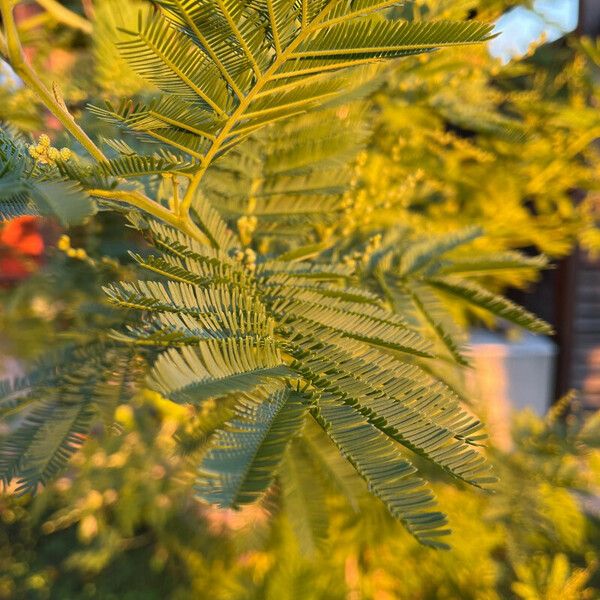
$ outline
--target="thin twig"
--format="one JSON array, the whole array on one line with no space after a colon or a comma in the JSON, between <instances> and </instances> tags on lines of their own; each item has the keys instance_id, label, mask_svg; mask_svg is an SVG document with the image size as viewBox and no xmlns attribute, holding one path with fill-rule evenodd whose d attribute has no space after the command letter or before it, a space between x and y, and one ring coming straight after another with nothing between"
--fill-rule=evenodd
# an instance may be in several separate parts
<instances>
[{"instance_id":1,"label":"thin twig","mask_svg":"<svg viewBox=\"0 0 600 600\"><path fill-rule=\"evenodd\" d=\"M62 124L82 145L96 160L105 162L106 158L102 152L79 126L70 113L58 100L53 93L39 78L34 70L27 62L24 55L13 13L13 5L12 0L0 0L0 11L4 25L6 55L14 71L24 82L30 88L37 94L42 102Z\"/></svg>"},{"instance_id":2,"label":"thin twig","mask_svg":"<svg viewBox=\"0 0 600 600\"><path fill-rule=\"evenodd\" d=\"M50 14L55 20L73 28L78 29L89 35L93 33L93 26L89 21L76 13L70 10L55 0L36 0L36 2Z\"/></svg>"},{"instance_id":3,"label":"thin twig","mask_svg":"<svg viewBox=\"0 0 600 600\"><path fill-rule=\"evenodd\" d=\"M94 197L124 202L141 209L150 214L178 228L180 224L176 216L169 210L141 193L136 191L113 190L91 189L87 192Z\"/></svg>"}]
</instances>

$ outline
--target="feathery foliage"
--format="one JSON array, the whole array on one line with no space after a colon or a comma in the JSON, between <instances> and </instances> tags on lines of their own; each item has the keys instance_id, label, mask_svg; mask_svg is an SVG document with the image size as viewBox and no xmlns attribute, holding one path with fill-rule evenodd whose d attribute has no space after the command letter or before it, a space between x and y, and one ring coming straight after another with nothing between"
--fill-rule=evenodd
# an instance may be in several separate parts
<instances>
[{"instance_id":1,"label":"feathery foliage","mask_svg":"<svg viewBox=\"0 0 600 600\"><path fill-rule=\"evenodd\" d=\"M392 4L388 2L376 2L364 7L334 0L327 2L198 2L187 0L161 0L158 4L163 11L141 18L133 30L125 32L119 46L123 56L137 73L161 90L162 94L149 103L124 103L119 106L95 107L94 112L106 120L121 125L144 139L168 145L197 159L200 172L206 170L212 161L252 133L268 125L322 106L360 86L361 79L348 74L347 68L370 64L381 59L428 52L440 47L480 42L490 36L490 27L476 22L411 23L390 20L379 14Z\"/></svg>"},{"instance_id":2,"label":"feathery foliage","mask_svg":"<svg viewBox=\"0 0 600 600\"><path fill-rule=\"evenodd\" d=\"M255 258L253 251L217 250L200 244L163 225L151 221L149 235L163 255L138 259L141 267L162 275L162 279L113 284L106 290L111 301L127 308L139 308L148 315L142 328L130 327L119 339L130 338L136 345L176 345L160 355L152 370L150 385L166 397L199 406L208 397L225 400L237 391L242 414L219 434L200 466L199 494L229 507L264 490L281 461L284 448L301 429L304 419L315 419L377 494L423 543L438 546L437 536L447 532L443 515L430 510L435 500L423 481L413 476L415 470L407 458L399 458L395 443L430 460L455 477L481 487L493 480L482 456L473 448L482 424L462 410L456 397L442 383L434 383L409 357L429 357L429 345L397 315L389 311L376 295L347 288L353 277L352 269L343 265L283 261L275 257Z\"/></svg>"},{"instance_id":3,"label":"feathery foliage","mask_svg":"<svg viewBox=\"0 0 600 600\"><path fill-rule=\"evenodd\" d=\"M376 232L390 224L402 223L419 232L442 234L473 225L485 227L486 243L479 246L495 252L532 247L551 257L565 257L577 240L591 253L598 249L597 176L600 155L594 141L599 136L598 88L591 50L588 61L576 34L550 44L538 39L527 53L504 64L484 45L472 47L468 52L452 49L394 63L386 78L385 92L374 97L373 132L353 200L355 211L351 218L353 227ZM472 0L457 2L428 0L407 4L397 11L408 20L461 19L474 12L483 20L496 19L516 3ZM572 190L582 190L586 197L573 202ZM515 284L507 275L505 282Z\"/></svg>"},{"instance_id":4,"label":"feathery foliage","mask_svg":"<svg viewBox=\"0 0 600 600\"><path fill-rule=\"evenodd\" d=\"M470 252L462 252L463 248L472 249L474 243L484 235L481 229L472 227L453 233L435 236L415 236L405 229L391 229L383 235L379 234L372 238L363 250L347 256L346 261L354 266L367 287L387 298L398 314L404 315L437 343L436 347L443 349L448 356L465 367L467 363L456 342L459 333L452 317L452 302L483 317L491 316L539 334L550 334L553 330L548 324L504 297L491 291L478 281L505 271L536 273L547 266L547 260L542 256L531 258L514 251L500 253L478 252L476 257Z\"/></svg>"},{"instance_id":5,"label":"feathery foliage","mask_svg":"<svg viewBox=\"0 0 600 600\"><path fill-rule=\"evenodd\" d=\"M354 182L354 163L367 138L366 113L359 103L358 107L333 107L304 115L253 134L215 162L205 176L203 190L207 199L239 233L244 241L255 239L280 243L289 247L324 236L325 231L332 228L347 204L347 196Z\"/></svg>"},{"instance_id":6,"label":"feathery foliage","mask_svg":"<svg viewBox=\"0 0 600 600\"><path fill-rule=\"evenodd\" d=\"M14 426L0 438L0 474L2 485L7 486L14 482L16 493L35 492L39 484L46 484L63 470L71 456L81 447L95 422L101 419L111 425L114 412L118 405L130 399L140 378L139 358L130 349L92 345L81 347L69 348L42 364L27 377L16 382L4 384L1 391L0 408L2 418Z\"/></svg>"},{"instance_id":7,"label":"feathery foliage","mask_svg":"<svg viewBox=\"0 0 600 600\"><path fill-rule=\"evenodd\" d=\"M277 479L290 505L307 495L301 464L316 439L333 446L395 517L423 544L440 549L449 530L428 482L417 474L417 461L428 461L459 481L484 488L494 480L479 446L482 424L462 408L459 398L425 368L437 349L406 320L387 287L408 296L456 357L460 357L450 337L429 313L429 304L419 286L458 297L472 305L543 333L548 328L529 314L471 282L471 274L498 265L523 261L518 255L487 257L487 261L463 266L445 255L473 235L387 247L373 254L367 269L339 259L345 244L326 240L354 185L354 163L365 137L363 110L344 104L362 97L381 83L379 61L431 52L440 48L489 40L492 26L472 21L417 22L393 18L388 0L155 0L153 10L141 10L137 22L123 29L118 47L125 64L149 85L146 96L93 107L90 112L123 133L104 143L108 157L86 135L54 93L49 105L95 161L46 159L47 148L34 148L30 158L15 145L21 163L30 166L20 172L7 151L2 172L50 196L62 185L79 192L86 212L96 198L104 208L120 208L157 251L131 253L137 270L105 289L110 303L126 309L109 345L64 360L51 379L32 386L18 401L16 426L0 448L3 481L17 478L19 491L32 491L59 471L87 434L100 407L117 404L130 390L131 363L141 352L150 364L147 385L167 398L201 412L209 405L234 412L208 439L198 465L196 492L205 501L233 509L261 498ZM258 223L249 217L259 217L262 235L287 238L284 249L252 243ZM308 508L303 531L323 531L325 519ZM25 212L25 199L8 197L12 213ZM2 6L7 37L12 36L10 7ZM19 390L6 386L7 403L14 403ZM116 29L105 14L105 31ZM318 428L322 438L304 435ZM336 464L322 456L316 463Z\"/></svg>"}]
</instances>

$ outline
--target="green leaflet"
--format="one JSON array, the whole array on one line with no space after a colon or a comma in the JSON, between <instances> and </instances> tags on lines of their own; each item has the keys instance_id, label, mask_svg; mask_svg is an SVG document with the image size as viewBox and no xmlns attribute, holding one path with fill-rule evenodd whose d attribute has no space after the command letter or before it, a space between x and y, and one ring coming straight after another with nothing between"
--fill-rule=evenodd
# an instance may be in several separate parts
<instances>
[{"instance_id":1,"label":"green leaflet","mask_svg":"<svg viewBox=\"0 0 600 600\"><path fill-rule=\"evenodd\" d=\"M322 480L323 474L314 464L302 439L296 438L291 440L279 472L279 479L281 483L285 507L302 549L307 554L313 554L321 548L327 536L328 531L329 517L326 506L327 500L326 489Z\"/></svg>"},{"instance_id":2,"label":"green leaflet","mask_svg":"<svg viewBox=\"0 0 600 600\"><path fill-rule=\"evenodd\" d=\"M77 183L65 181L45 181L35 184L29 183L25 187L37 209L42 216L55 216L64 226L80 224L95 213L95 205L91 199Z\"/></svg>"},{"instance_id":3,"label":"green leaflet","mask_svg":"<svg viewBox=\"0 0 600 600\"><path fill-rule=\"evenodd\" d=\"M473 276L486 275L494 272L501 271L528 270L527 269L537 270L548 268L548 261L545 256L528 257L516 252L504 252L480 256L455 258L452 262L444 265L440 268L439 273L445 275L450 275L455 274Z\"/></svg>"},{"instance_id":4,"label":"green leaflet","mask_svg":"<svg viewBox=\"0 0 600 600\"><path fill-rule=\"evenodd\" d=\"M453 337L445 328L441 321L436 320L430 307L431 303L426 300L426 296L420 296L416 290L407 290L411 300L415 307L434 333L437 338L445 348L456 363L463 366L469 366L469 362L464 356Z\"/></svg>"},{"instance_id":5,"label":"green leaflet","mask_svg":"<svg viewBox=\"0 0 600 600\"><path fill-rule=\"evenodd\" d=\"M415 476L416 468L396 451L392 443L374 427L366 422L349 407L328 401L321 401L317 418L345 457L349 460L367 482L370 491L384 502L392 515L402 521L410 532L422 543L437 548L446 548L446 544L441 543L438 538L450 533L446 526L448 522L442 513L431 510L435 505L435 498L423 480Z\"/></svg>"},{"instance_id":6,"label":"green leaflet","mask_svg":"<svg viewBox=\"0 0 600 600\"><path fill-rule=\"evenodd\" d=\"M302 394L284 386L269 394L257 404L251 404L241 410L239 416L215 434L208 451L201 461L196 487L199 497L206 501L222 507L237 507L241 504L249 503L261 497L273 480L291 438L300 432L305 411L305 399Z\"/></svg>"},{"instance_id":7,"label":"green leaflet","mask_svg":"<svg viewBox=\"0 0 600 600\"><path fill-rule=\"evenodd\" d=\"M409 246L405 252L401 255L398 273L401 277L406 277L422 270L448 252L460 246L468 243L481 236L483 232L478 228L470 228L463 231L441 237L414 243Z\"/></svg>"},{"instance_id":8,"label":"green leaflet","mask_svg":"<svg viewBox=\"0 0 600 600\"><path fill-rule=\"evenodd\" d=\"M534 315L503 297L492 293L474 283L462 281L450 277L440 278L429 279L430 285L449 295L457 297L468 303L481 308L495 315L538 334L551 334L553 331L551 326Z\"/></svg>"},{"instance_id":9,"label":"green leaflet","mask_svg":"<svg viewBox=\"0 0 600 600\"><path fill-rule=\"evenodd\" d=\"M89 432L95 413L95 408L90 398L77 404L65 404L56 399L52 402L41 402L28 415L16 434L2 448L3 459L0 464L3 475L7 480L17 475L20 480L16 489L18 494L35 492L39 484L45 485L62 471L70 458L81 446ZM8 453L9 463L4 462ZM16 456L22 456L23 460L17 460Z\"/></svg>"},{"instance_id":10,"label":"green leaflet","mask_svg":"<svg viewBox=\"0 0 600 600\"><path fill-rule=\"evenodd\" d=\"M460 22L411 22L393 21L382 18L373 17L360 19L354 22L339 24L322 28L314 35L300 45L297 51L291 55L295 58L307 59L318 58L335 58L342 60L352 57L358 59L392 57L431 50L439 47L479 42L489 37L490 29L488 25L475 22L468 23Z\"/></svg>"},{"instance_id":11,"label":"green leaflet","mask_svg":"<svg viewBox=\"0 0 600 600\"><path fill-rule=\"evenodd\" d=\"M154 366L151 378L151 385L166 396L179 402L197 403L208 398L224 396L235 392L250 392L266 380L270 378L282 377L291 373L282 360L277 346L268 340L256 341L250 338L207 341L196 348L186 347L179 350L172 349L162 354Z\"/></svg>"}]
</instances>

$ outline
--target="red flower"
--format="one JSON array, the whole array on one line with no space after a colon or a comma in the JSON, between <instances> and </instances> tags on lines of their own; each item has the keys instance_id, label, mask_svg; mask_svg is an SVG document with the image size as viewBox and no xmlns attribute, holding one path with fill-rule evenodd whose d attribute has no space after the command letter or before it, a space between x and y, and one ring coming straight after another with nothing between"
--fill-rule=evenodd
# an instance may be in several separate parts
<instances>
[{"instance_id":1,"label":"red flower","mask_svg":"<svg viewBox=\"0 0 600 600\"><path fill-rule=\"evenodd\" d=\"M31 275L39 266L45 246L44 240L39 230L39 221L36 217L28 216L22 216L14 219L6 223L0 231L0 283L5 284L12 284Z\"/></svg>"},{"instance_id":2,"label":"red flower","mask_svg":"<svg viewBox=\"0 0 600 600\"><path fill-rule=\"evenodd\" d=\"M0 240L3 244L12 248L18 253L34 257L40 256L44 250L44 241L39 231L37 218L30 216L22 216L14 219L8 222L4 227L0 235Z\"/></svg>"}]
</instances>

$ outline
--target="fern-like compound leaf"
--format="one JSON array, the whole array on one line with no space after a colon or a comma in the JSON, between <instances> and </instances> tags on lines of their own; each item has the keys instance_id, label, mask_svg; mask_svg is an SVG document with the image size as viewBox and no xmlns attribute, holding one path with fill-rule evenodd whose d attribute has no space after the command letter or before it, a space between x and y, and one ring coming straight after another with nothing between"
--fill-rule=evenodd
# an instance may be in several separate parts
<instances>
[{"instance_id":1,"label":"fern-like compound leaf","mask_svg":"<svg viewBox=\"0 0 600 600\"><path fill-rule=\"evenodd\" d=\"M259 403L241 407L237 417L216 433L199 467L199 474L196 487L199 496L206 501L224 507L234 507L257 500L262 495L272 482L291 439L300 432L306 407L302 394L284 385L279 387Z\"/></svg>"},{"instance_id":2,"label":"fern-like compound leaf","mask_svg":"<svg viewBox=\"0 0 600 600\"><path fill-rule=\"evenodd\" d=\"M535 333L544 334L549 334L553 332L552 327L534 315L504 297L494 294L474 283L457 280L450 277L438 277L429 279L429 284L444 293L457 298L491 313L496 316L518 325Z\"/></svg>"},{"instance_id":3,"label":"fern-like compound leaf","mask_svg":"<svg viewBox=\"0 0 600 600\"><path fill-rule=\"evenodd\" d=\"M476 43L489 38L492 27L474 22L450 22L422 23L389 20L377 13L391 6L390 2L345 5L335 0L309 0L299 3L288 0L259 0L248 2L237 0L159 0L161 11L140 17L136 28L124 32L120 47L122 55L135 72L163 91L163 97L149 106L125 104L118 108L94 109L97 114L147 138L184 152L199 160L198 169L203 173L213 161L251 134L268 125L325 105L357 86L343 69L371 64L380 60L431 51L442 46Z\"/></svg>"},{"instance_id":4,"label":"fern-like compound leaf","mask_svg":"<svg viewBox=\"0 0 600 600\"><path fill-rule=\"evenodd\" d=\"M341 452L351 463L366 481L370 491L384 502L392 515L402 521L410 532L423 544L438 548L448 547L439 541L439 537L449 534L446 517L441 513L432 509L435 505L435 499L432 492L423 480L416 476L416 468L407 460L402 458L395 449L392 442L348 407L323 400L320 404L317 418Z\"/></svg>"},{"instance_id":5,"label":"fern-like compound leaf","mask_svg":"<svg viewBox=\"0 0 600 600\"><path fill-rule=\"evenodd\" d=\"M112 302L145 312L144 326L128 326L118 339L136 345L166 346L154 364L148 385L170 399L199 406L208 399L235 403L237 417L215 435L211 448L200 466L199 493L206 500L230 507L259 498L275 477L291 438L301 434L301 420L317 418L347 459L400 520L423 542L436 546L435 537L445 532L445 520L431 509L434 499L399 452L399 446L428 460L456 478L483 488L494 479L474 443L480 439L481 423L463 410L457 397L442 383L435 381L413 361L429 356L429 345L405 321L386 308L381 298L353 287L352 269L346 265L284 260L278 257L246 263L246 254L232 256L207 244L194 242L171 227L151 225L161 256L138 258L140 266L160 276L157 280L117 283L106 289ZM357 423L357 443L351 444L354 433L345 435L346 423ZM363 433L378 452L361 452ZM290 473L280 474L292 491L299 483L288 481ZM293 460L290 453L283 464Z\"/></svg>"},{"instance_id":6,"label":"fern-like compound leaf","mask_svg":"<svg viewBox=\"0 0 600 600\"><path fill-rule=\"evenodd\" d=\"M130 399L139 381L140 366L136 353L125 347L119 348L96 344L67 350L47 364L41 366L28 378L16 384L3 384L0 402L8 431L0 439L0 481L6 486L14 482L18 493L35 492L39 485L45 485L64 469L70 458L81 446L88 436L93 423L99 419L110 422L117 405Z\"/></svg>"}]
</instances>

